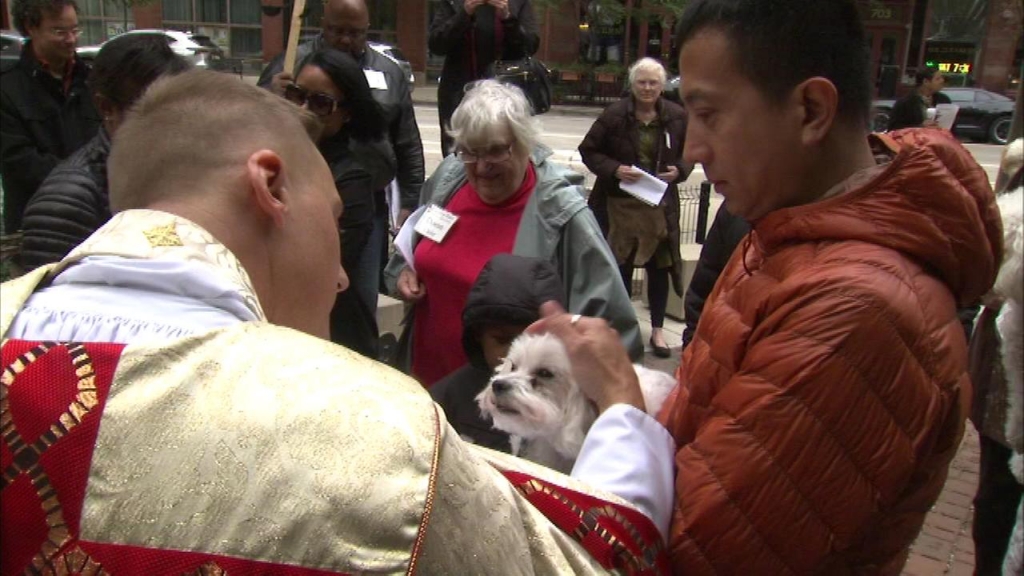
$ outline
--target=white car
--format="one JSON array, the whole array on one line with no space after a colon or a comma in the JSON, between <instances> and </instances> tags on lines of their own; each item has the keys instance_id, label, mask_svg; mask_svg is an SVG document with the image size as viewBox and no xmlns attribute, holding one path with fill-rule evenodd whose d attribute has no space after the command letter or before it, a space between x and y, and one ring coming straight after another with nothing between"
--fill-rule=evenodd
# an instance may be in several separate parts
<instances>
[{"instance_id":1,"label":"white car","mask_svg":"<svg viewBox=\"0 0 1024 576\"><path fill-rule=\"evenodd\" d=\"M367 42L368 47L394 61L403 71L406 75L411 89L415 86L415 77L413 73L411 65L405 58L398 48L392 45L370 41L371 42Z\"/></svg>"},{"instance_id":2,"label":"white car","mask_svg":"<svg viewBox=\"0 0 1024 576\"><path fill-rule=\"evenodd\" d=\"M223 50L206 36L173 30L142 29L138 30L130 30L124 34L145 34L162 36L175 53L192 62L195 67L202 68L210 67L212 62L224 58ZM78 47L77 53L83 60L91 60L95 58L103 44L95 46Z\"/></svg>"}]
</instances>

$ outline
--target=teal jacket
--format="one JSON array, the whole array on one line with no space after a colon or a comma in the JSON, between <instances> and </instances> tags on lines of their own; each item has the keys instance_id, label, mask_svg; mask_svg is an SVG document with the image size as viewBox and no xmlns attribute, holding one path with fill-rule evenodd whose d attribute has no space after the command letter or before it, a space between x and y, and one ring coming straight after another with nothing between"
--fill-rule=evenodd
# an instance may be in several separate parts
<instances>
[{"instance_id":1,"label":"teal jacket","mask_svg":"<svg viewBox=\"0 0 1024 576\"><path fill-rule=\"evenodd\" d=\"M514 242L513 252L518 255L542 258L552 262L559 272L567 293L566 300L570 312L606 319L619 333L631 359L638 362L644 353L636 315L622 282L615 260L584 197L584 179L581 174L547 160L553 152L544 146L537 146L531 155L537 177L536 187L526 205ZM423 185L419 203L446 206L454 194L467 180L464 165L450 154ZM398 275L407 263L396 251L385 269L385 281L389 291L395 294ZM415 310L414 306L405 321L406 328L399 357L409 359L411 326ZM417 244L421 237L415 234L413 242Z\"/></svg>"}]
</instances>

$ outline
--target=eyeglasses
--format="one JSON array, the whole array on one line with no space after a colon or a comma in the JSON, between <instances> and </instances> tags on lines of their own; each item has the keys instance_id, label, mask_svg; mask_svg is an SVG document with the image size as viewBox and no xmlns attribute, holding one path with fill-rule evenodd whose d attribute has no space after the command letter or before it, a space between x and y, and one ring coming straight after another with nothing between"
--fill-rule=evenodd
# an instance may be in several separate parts
<instances>
[{"instance_id":1,"label":"eyeglasses","mask_svg":"<svg viewBox=\"0 0 1024 576\"><path fill-rule=\"evenodd\" d=\"M324 117L329 115L341 106L341 101L327 94L320 92L311 92L293 82L285 87L284 96L287 100L301 106L306 105L311 112L318 116Z\"/></svg>"},{"instance_id":2,"label":"eyeglasses","mask_svg":"<svg viewBox=\"0 0 1024 576\"><path fill-rule=\"evenodd\" d=\"M354 40L358 40L364 38L368 32L368 28L350 28L324 25L322 29L325 36L337 38L346 37Z\"/></svg>"},{"instance_id":3,"label":"eyeglasses","mask_svg":"<svg viewBox=\"0 0 1024 576\"><path fill-rule=\"evenodd\" d=\"M68 38L78 38L82 34L83 30L77 27L75 28L51 28L48 30L49 34L55 37L63 39Z\"/></svg>"},{"instance_id":4,"label":"eyeglasses","mask_svg":"<svg viewBox=\"0 0 1024 576\"><path fill-rule=\"evenodd\" d=\"M512 145L500 145L494 146L484 151L472 151L464 149L458 149L455 153L457 158L464 164L473 164L481 160L491 163L499 163L507 161L512 157Z\"/></svg>"}]
</instances>

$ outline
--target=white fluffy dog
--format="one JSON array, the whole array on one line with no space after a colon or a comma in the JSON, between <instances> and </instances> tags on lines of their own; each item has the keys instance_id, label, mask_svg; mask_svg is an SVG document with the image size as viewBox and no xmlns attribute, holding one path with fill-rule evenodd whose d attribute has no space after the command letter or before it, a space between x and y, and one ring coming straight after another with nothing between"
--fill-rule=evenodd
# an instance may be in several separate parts
<instances>
[{"instance_id":1,"label":"white fluffy dog","mask_svg":"<svg viewBox=\"0 0 1024 576\"><path fill-rule=\"evenodd\" d=\"M588 431L597 415L595 406L585 397L572 376L572 367L562 341L550 334L536 335L523 334L513 342L507 356L497 368L488 385L476 398L482 413L493 420L494 428L510 433L513 454L565 473L570 472ZM648 413L655 415L677 382L669 374L635 365Z\"/></svg>"}]
</instances>

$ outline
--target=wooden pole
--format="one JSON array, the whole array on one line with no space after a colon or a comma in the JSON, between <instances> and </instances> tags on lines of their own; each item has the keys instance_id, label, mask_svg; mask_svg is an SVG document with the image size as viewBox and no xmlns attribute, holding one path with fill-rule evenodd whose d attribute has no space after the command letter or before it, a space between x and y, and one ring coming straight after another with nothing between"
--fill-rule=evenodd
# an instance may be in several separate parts
<instances>
[{"instance_id":1,"label":"wooden pole","mask_svg":"<svg viewBox=\"0 0 1024 576\"><path fill-rule=\"evenodd\" d=\"M294 0L290 29L286 49L285 58L283 64L283 71L290 75L294 75L294 69L296 62L298 41L301 32L302 18L304 12L306 0Z\"/></svg>"}]
</instances>

